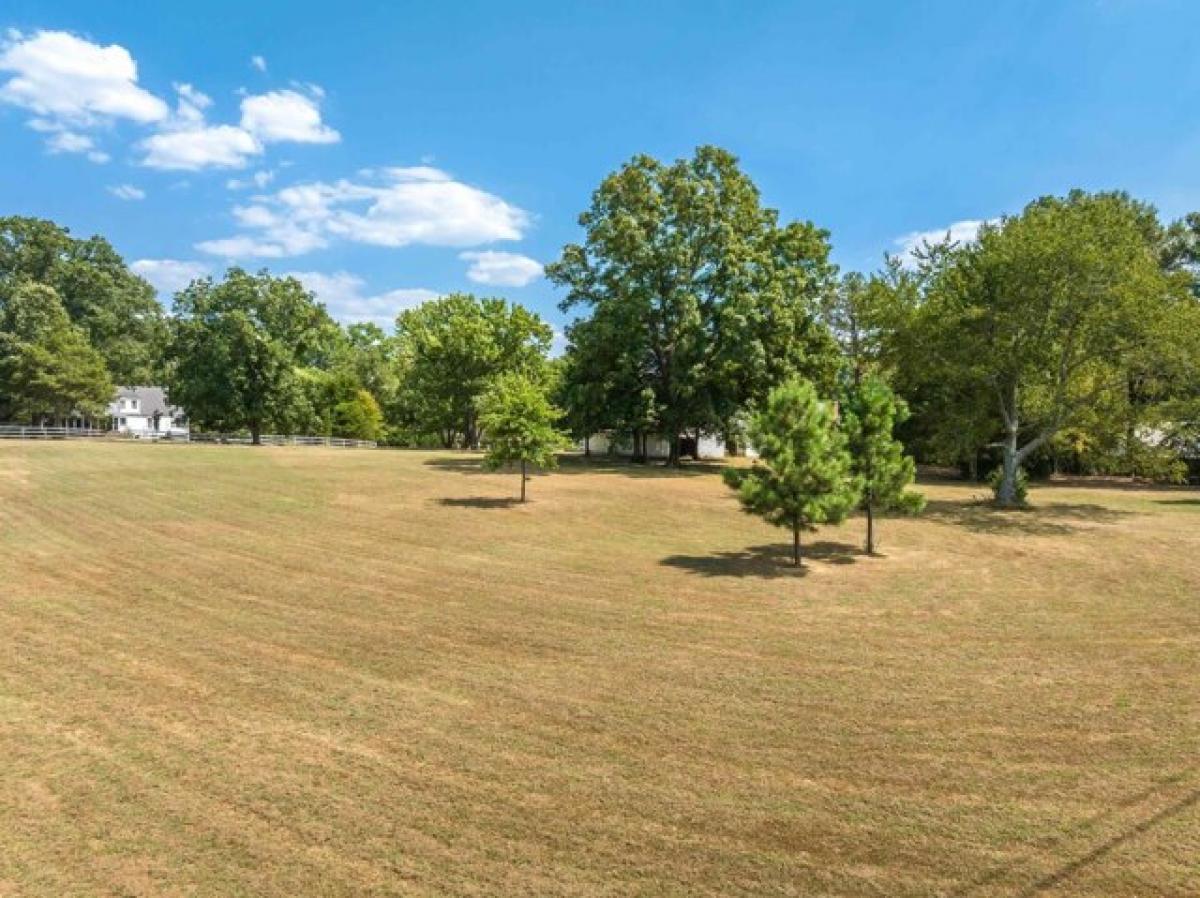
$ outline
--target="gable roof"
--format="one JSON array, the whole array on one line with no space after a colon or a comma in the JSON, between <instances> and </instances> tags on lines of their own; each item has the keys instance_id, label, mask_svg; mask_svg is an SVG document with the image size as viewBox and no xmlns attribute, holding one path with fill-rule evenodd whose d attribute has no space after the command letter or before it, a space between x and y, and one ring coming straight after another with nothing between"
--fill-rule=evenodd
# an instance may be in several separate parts
<instances>
[{"instance_id":1,"label":"gable roof","mask_svg":"<svg viewBox=\"0 0 1200 898\"><path fill-rule=\"evenodd\" d=\"M139 399L139 408L136 414L151 417L157 413L165 417L177 417L184 411L178 407L170 405L165 388L156 386L122 386L117 389L116 399L109 405L109 411L112 415L121 413L120 404L121 399Z\"/></svg>"}]
</instances>

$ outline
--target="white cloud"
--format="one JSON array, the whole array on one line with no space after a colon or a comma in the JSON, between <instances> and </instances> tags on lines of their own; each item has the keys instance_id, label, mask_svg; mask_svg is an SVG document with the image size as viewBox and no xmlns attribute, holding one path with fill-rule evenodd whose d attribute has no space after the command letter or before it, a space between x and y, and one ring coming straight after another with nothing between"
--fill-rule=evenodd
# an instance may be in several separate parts
<instances>
[{"instance_id":1,"label":"white cloud","mask_svg":"<svg viewBox=\"0 0 1200 898\"><path fill-rule=\"evenodd\" d=\"M142 200L146 196L145 191L133 185L127 184L108 186L107 191L117 198L124 200Z\"/></svg>"},{"instance_id":2,"label":"white cloud","mask_svg":"<svg viewBox=\"0 0 1200 898\"><path fill-rule=\"evenodd\" d=\"M184 288L194 280L210 274L208 266L200 262L169 259L143 259L133 262L130 267L133 271L153 285L161 296L168 296Z\"/></svg>"},{"instance_id":3,"label":"white cloud","mask_svg":"<svg viewBox=\"0 0 1200 898\"><path fill-rule=\"evenodd\" d=\"M241 101L241 127L265 143L284 141L306 143L332 143L341 140L338 132L322 123L319 107L314 99L292 90L280 90L246 97ZM322 94L317 87L313 92L318 99Z\"/></svg>"},{"instance_id":4,"label":"white cloud","mask_svg":"<svg viewBox=\"0 0 1200 898\"><path fill-rule=\"evenodd\" d=\"M396 248L414 244L436 246L468 247L500 240L521 239L530 222L528 213L483 190L455 180L445 172L426 166L386 169L362 181L314 182L288 186L267 197L258 197L253 205L234 207L234 217L246 233L196 244L203 251L232 258L293 256L328 245L335 240Z\"/></svg>"},{"instance_id":5,"label":"white cloud","mask_svg":"<svg viewBox=\"0 0 1200 898\"><path fill-rule=\"evenodd\" d=\"M174 85L178 95L176 117L179 122L193 124L203 123L206 109L212 105L211 98L187 83L178 83Z\"/></svg>"},{"instance_id":6,"label":"white cloud","mask_svg":"<svg viewBox=\"0 0 1200 898\"><path fill-rule=\"evenodd\" d=\"M196 242L195 247L201 251L211 255L224 257L230 260L253 258L280 258L288 255L282 245L265 241L261 241L249 236L241 236Z\"/></svg>"},{"instance_id":7,"label":"white cloud","mask_svg":"<svg viewBox=\"0 0 1200 898\"><path fill-rule=\"evenodd\" d=\"M995 220L963 220L954 222L945 227L922 231L914 231L897 238L894 241L904 265L911 267L916 264L916 252L926 244L936 244L942 242L948 238L955 243L969 243L975 240L979 231L984 225L996 221Z\"/></svg>"},{"instance_id":8,"label":"white cloud","mask_svg":"<svg viewBox=\"0 0 1200 898\"><path fill-rule=\"evenodd\" d=\"M168 109L164 101L137 85L137 66L127 49L119 45L102 46L64 31L39 31L31 35L10 31L7 39L0 47L0 71L12 72L14 76L0 87L0 101L31 110L44 121L51 121L60 126L88 127L117 119L127 119L142 123L154 123L167 117Z\"/></svg>"},{"instance_id":9,"label":"white cloud","mask_svg":"<svg viewBox=\"0 0 1200 898\"><path fill-rule=\"evenodd\" d=\"M137 65L127 49L117 44L104 46L64 31L39 31L29 35L11 29L0 41L0 102L32 111L29 127L44 134L51 153L83 153L94 162L106 162L110 158L88 133L123 119L154 127L156 132L139 143L143 166L171 170L198 170L208 168L242 168L270 142L332 143L341 139L339 133L322 122L319 103L325 92L315 85L297 84L296 88L243 97L240 124L207 124L205 115L213 100L189 83L175 83L176 105L173 111L163 99L138 85ZM265 58L255 55L250 63L261 72L266 70Z\"/></svg>"},{"instance_id":10,"label":"white cloud","mask_svg":"<svg viewBox=\"0 0 1200 898\"><path fill-rule=\"evenodd\" d=\"M475 283L503 286L522 287L541 277L543 273L543 265L532 258L519 254L496 251L468 251L460 254L458 258L471 263L466 276Z\"/></svg>"},{"instance_id":11,"label":"white cloud","mask_svg":"<svg viewBox=\"0 0 1200 898\"><path fill-rule=\"evenodd\" d=\"M365 282L359 277L344 271L331 274L298 271L286 273L302 282L327 308L333 317L346 323L371 322L390 328L399 311L417 306L440 295L435 291L424 288L409 288L397 289L376 295L364 295Z\"/></svg>"},{"instance_id":12,"label":"white cloud","mask_svg":"<svg viewBox=\"0 0 1200 898\"><path fill-rule=\"evenodd\" d=\"M94 142L89 136L70 131L58 131L51 134L47 139L47 147L51 153L84 153L94 148Z\"/></svg>"},{"instance_id":13,"label":"white cloud","mask_svg":"<svg viewBox=\"0 0 1200 898\"><path fill-rule=\"evenodd\" d=\"M213 103L208 96L186 83L174 85L179 96L176 111L161 127L160 131L142 141L140 146L144 153L142 164L154 168L172 170L197 170L209 168L244 168L251 158L263 154L266 143L283 141L327 143L339 140L339 134L321 123L319 109L312 99L294 91L281 91L246 97L241 102L242 117L240 125L206 124L205 110ZM269 182L271 176L260 173L252 180L259 188ZM229 186L244 186L246 182L234 181Z\"/></svg>"},{"instance_id":14,"label":"white cloud","mask_svg":"<svg viewBox=\"0 0 1200 898\"><path fill-rule=\"evenodd\" d=\"M255 187L261 190L267 186L274 180L276 173L274 170L260 170L255 172L245 179L229 179L226 183L227 188L233 190L240 190Z\"/></svg>"},{"instance_id":15,"label":"white cloud","mask_svg":"<svg viewBox=\"0 0 1200 898\"><path fill-rule=\"evenodd\" d=\"M212 99L188 83L174 84L178 97L175 113L162 123L160 131L142 140L139 145L143 153L141 164L155 169L192 171L210 168L243 168L250 157L263 153L263 146L255 137L239 127L228 125L208 125L205 118L205 110L211 106Z\"/></svg>"},{"instance_id":16,"label":"white cloud","mask_svg":"<svg viewBox=\"0 0 1200 898\"><path fill-rule=\"evenodd\" d=\"M249 157L262 153L262 146L253 136L239 128L227 125L193 127L160 132L149 137L140 143L145 153L141 164L155 169L193 171L211 167L240 168L246 165Z\"/></svg>"}]
</instances>

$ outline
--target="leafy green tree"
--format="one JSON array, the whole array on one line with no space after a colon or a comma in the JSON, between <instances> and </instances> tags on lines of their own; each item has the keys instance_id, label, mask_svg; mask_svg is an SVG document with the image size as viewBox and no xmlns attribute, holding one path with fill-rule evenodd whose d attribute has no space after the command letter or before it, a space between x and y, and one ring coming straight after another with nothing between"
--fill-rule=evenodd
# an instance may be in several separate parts
<instances>
[{"instance_id":1,"label":"leafy green tree","mask_svg":"<svg viewBox=\"0 0 1200 898\"><path fill-rule=\"evenodd\" d=\"M91 346L82 331L72 324L60 299L51 287L27 280L6 284L0 294L0 410L1 420L11 419L62 422L76 413L94 417L101 415L116 391L101 357Z\"/></svg>"},{"instance_id":2,"label":"leafy green tree","mask_svg":"<svg viewBox=\"0 0 1200 898\"><path fill-rule=\"evenodd\" d=\"M379 404L370 392L364 389L358 389L351 398L338 403L333 409L333 435L341 438L376 441L382 437L384 421Z\"/></svg>"},{"instance_id":3,"label":"leafy green tree","mask_svg":"<svg viewBox=\"0 0 1200 898\"><path fill-rule=\"evenodd\" d=\"M670 464L679 462L678 435L696 429L721 431L750 404L761 401L772 386L798 373L831 387L837 364L836 347L819 319L819 302L833 275L826 232L805 221L779 226L777 211L762 207L757 189L728 151L701 146L692 158L665 165L648 156L637 156L602 182L579 221L585 231L584 243L566 245L560 260L546 267L547 278L568 290L562 310L587 309L588 317L571 328L568 355L580 353L574 382L598 388L612 406L609 418L636 426L647 412L649 425L671 439Z\"/></svg>"},{"instance_id":4,"label":"leafy green tree","mask_svg":"<svg viewBox=\"0 0 1200 898\"><path fill-rule=\"evenodd\" d=\"M866 552L873 555L876 547L874 518L876 511L895 511L915 514L924 507L924 497L907 489L915 479L915 461L905 453L903 445L893 436L895 426L907 419L908 411L903 400L898 398L883 381L875 377L869 377L856 384L842 410L843 429L847 432L852 471L861 483L860 507L865 513L867 525Z\"/></svg>"},{"instance_id":5,"label":"leafy green tree","mask_svg":"<svg viewBox=\"0 0 1200 898\"><path fill-rule=\"evenodd\" d=\"M369 392L382 407L389 407L394 405L400 387L397 360L397 349L394 339L388 336L382 328L373 323L353 323L345 328L345 339L342 343L340 352L333 365L334 370L350 372L357 384Z\"/></svg>"},{"instance_id":6,"label":"leafy green tree","mask_svg":"<svg viewBox=\"0 0 1200 898\"><path fill-rule=\"evenodd\" d=\"M1018 469L1059 431L1088 421L1126 432L1132 442L1138 429L1151 423L1162 369L1195 326L1195 308L1187 272L1166 270L1162 261L1162 235L1152 209L1119 193L1088 194L1078 190L1063 198L1047 197L1032 202L1021 214L984 227L977 242L953 248L932 275L913 330L925 355L919 368L924 383L943 383L944 416L934 404L923 410L938 427L961 431L964 418L973 422L987 409L1003 465L996 496L1000 505L1015 505Z\"/></svg>"},{"instance_id":7,"label":"leafy green tree","mask_svg":"<svg viewBox=\"0 0 1200 898\"><path fill-rule=\"evenodd\" d=\"M99 352L115 381L126 385L156 383L160 372L160 357L168 325L151 285L128 269L121 257L105 239L96 236L82 241L71 237L68 230L46 220L22 217L0 218L0 281L28 279L55 289L71 321L80 328L93 347Z\"/></svg>"},{"instance_id":8,"label":"leafy green tree","mask_svg":"<svg viewBox=\"0 0 1200 898\"><path fill-rule=\"evenodd\" d=\"M534 312L501 299L480 299L468 294L452 294L400 313L396 325L397 366L404 374L397 403L401 422L413 432L437 434L446 448L459 444L479 448L478 399L491 381L503 373L520 373L537 381L543 380L553 330Z\"/></svg>"},{"instance_id":9,"label":"leafy green tree","mask_svg":"<svg viewBox=\"0 0 1200 898\"><path fill-rule=\"evenodd\" d=\"M814 530L818 524L842 522L860 497L860 483L852 471L844 433L838 427L834 410L819 399L812 383L794 378L771 391L761 409L752 416L747 433L760 456L751 468L726 469L725 480L735 491L745 511L762 517L771 524L790 529L793 539L793 565L801 566L801 531Z\"/></svg>"},{"instance_id":10,"label":"leafy green tree","mask_svg":"<svg viewBox=\"0 0 1200 898\"><path fill-rule=\"evenodd\" d=\"M266 425L288 425L302 399L300 369L321 362L327 352L331 331L338 330L323 308L295 278L274 278L264 271L254 275L233 267L219 284L208 278L197 280L176 296L171 340L168 349L171 400L185 408L195 423L221 430L248 429L256 446Z\"/></svg>"},{"instance_id":11,"label":"leafy green tree","mask_svg":"<svg viewBox=\"0 0 1200 898\"><path fill-rule=\"evenodd\" d=\"M550 403L544 383L517 372L507 372L495 378L481 398L479 419L486 442L485 467L492 469L519 463L521 478L520 502L526 502L527 467L554 468L557 463L556 453L566 445L566 437L555 426L563 414Z\"/></svg>"}]
</instances>

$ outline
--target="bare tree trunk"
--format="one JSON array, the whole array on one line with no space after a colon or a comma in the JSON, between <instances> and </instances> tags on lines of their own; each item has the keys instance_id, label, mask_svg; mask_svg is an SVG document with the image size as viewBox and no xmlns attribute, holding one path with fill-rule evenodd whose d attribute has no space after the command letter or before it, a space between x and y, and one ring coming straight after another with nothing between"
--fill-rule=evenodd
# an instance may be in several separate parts
<instances>
[{"instance_id":1,"label":"bare tree trunk","mask_svg":"<svg viewBox=\"0 0 1200 898\"><path fill-rule=\"evenodd\" d=\"M801 542L801 530L799 520L793 520L793 542L792 563L794 567L802 567Z\"/></svg>"},{"instance_id":2,"label":"bare tree trunk","mask_svg":"<svg viewBox=\"0 0 1200 898\"><path fill-rule=\"evenodd\" d=\"M1004 393L1000 390L1000 407L1006 430L1006 434L1002 447L1003 456L1002 463L1002 476L997 492L997 504L1002 507L1014 507L1017 503L1017 471L1020 460L1018 453L1019 421L1018 414L1018 390L1014 383L1009 389L1009 396L1005 397Z\"/></svg>"},{"instance_id":3,"label":"bare tree trunk","mask_svg":"<svg viewBox=\"0 0 1200 898\"><path fill-rule=\"evenodd\" d=\"M261 423L256 421L250 423L249 428L251 433L252 445L257 446L261 446Z\"/></svg>"},{"instance_id":4,"label":"bare tree trunk","mask_svg":"<svg viewBox=\"0 0 1200 898\"><path fill-rule=\"evenodd\" d=\"M590 439L590 434L585 435L584 442L584 454L585 458L591 458Z\"/></svg>"},{"instance_id":5,"label":"bare tree trunk","mask_svg":"<svg viewBox=\"0 0 1200 898\"><path fill-rule=\"evenodd\" d=\"M671 467L680 467L680 438L678 432L673 431L668 438L668 457L665 465Z\"/></svg>"},{"instance_id":6,"label":"bare tree trunk","mask_svg":"<svg viewBox=\"0 0 1200 898\"><path fill-rule=\"evenodd\" d=\"M1003 444L1002 478L997 493L997 502L1002 507L1014 507L1017 503L1017 473L1019 464L1017 444L1017 429L1011 426Z\"/></svg>"},{"instance_id":7,"label":"bare tree trunk","mask_svg":"<svg viewBox=\"0 0 1200 898\"><path fill-rule=\"evenodd\" d=\"M875 553L874 526L873 504L868 500L865 506L867 525L867 535L866 548L868 556Z\"/></svg>"},{"instance_id":8,"label":"bare tree trunk","mask_svg":"<svg viewBox=\"0 0 1200 898\"><path fill-rule=\"evenodd\" d=\"M520 500L522 503L526 502L526 483L528 478L527 475L527 464L526 460L522 459L521 464L521 485Z\"/></svg>"}]
</instances>

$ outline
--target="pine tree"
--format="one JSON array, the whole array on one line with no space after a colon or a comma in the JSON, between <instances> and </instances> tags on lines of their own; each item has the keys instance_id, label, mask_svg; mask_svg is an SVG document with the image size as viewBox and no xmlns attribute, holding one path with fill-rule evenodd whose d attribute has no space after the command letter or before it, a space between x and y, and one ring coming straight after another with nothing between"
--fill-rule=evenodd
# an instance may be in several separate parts
<instances>
[{"instance_id":1,"label":"pine tree","mask_svg":"<svg viewBox=\"0 0 1200 898\"><path fill-rule=\"evenodd\" d=\"M747 432L760 457L750 469L727 469L726 481L735 491L746 512L760 516L776 526L790 528L793 538L792 564L801 566L801 531L814 530L818 524L842 522L858 500L860 486L852 472L844 435L838 427L832 406L819 400L811 383L795 378L770 391L762 410L752 416Z\"/></svg>"},{"instance_id":2,"label":"pine tree","mask_svg":"<svg viewBox=\"0 0 1200 898\"><path fill-rule=\"evenodd\" d=\"M844 409L843 425L848 437L852 468L862 485L860 508L865 512L867 524L866 550L868 554L875 554L874 516L876 511L919 512L924 506L924 496L906 489L915 479L915 464L912 458L904 454L903 445L893 437L894 426L908 418L907 404L895 395L887 385L877 378L867 378L859 383L852 391Z\"/></svg>"},{"instance_id":3,"label":"pine tree","mask_svg":"<svg viewBox=\"0 0 1200 898\"><path fill-rule=\"evenodd\" d=\"M563 414L550 403L544 385L522 374L511 372L498 376L484 393L479 402L479 421L487 449L483 465L490 470L519 463L521 472L520 502L525 502L528 465L550 469L557 465L556 451L566 445L565 436L554 426Z\"/></svg>"}]
</instances>

